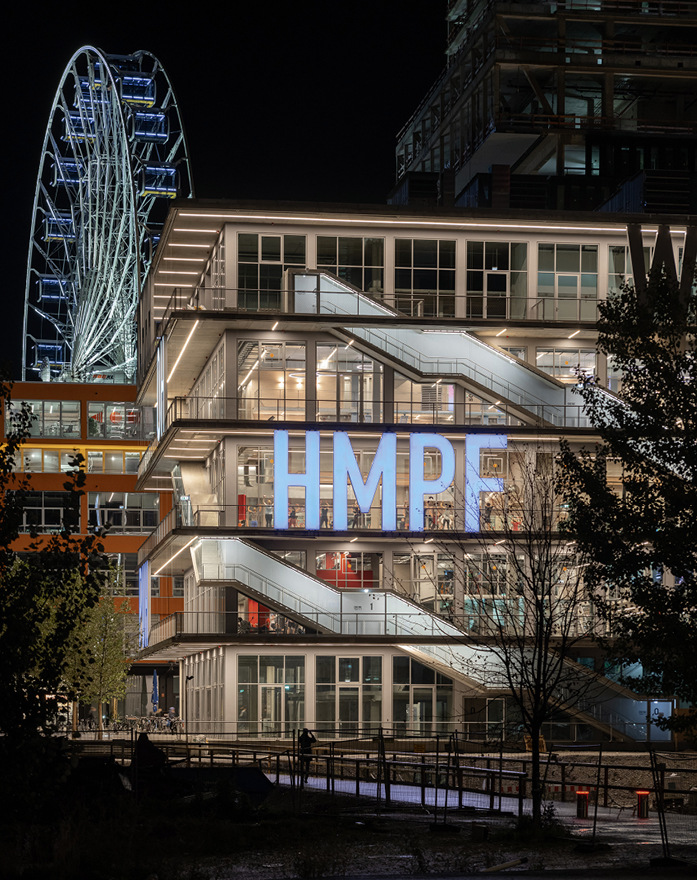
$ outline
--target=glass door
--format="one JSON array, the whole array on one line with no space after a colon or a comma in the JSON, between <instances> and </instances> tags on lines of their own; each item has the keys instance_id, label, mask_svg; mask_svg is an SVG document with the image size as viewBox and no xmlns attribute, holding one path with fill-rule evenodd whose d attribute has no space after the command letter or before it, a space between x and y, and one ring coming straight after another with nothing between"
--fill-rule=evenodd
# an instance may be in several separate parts
<instances>
[{"instance_id":1,"label":"glass door","mask_svg":"<svg viewBox=\"0 0 697 880\"><path fill-rule=\"evenodd\" d=\"M356 735L358 732L359 716L359 687L349 687L339 686L339 734L343 736L346 735Z\"/></svg>"}]
</instances>

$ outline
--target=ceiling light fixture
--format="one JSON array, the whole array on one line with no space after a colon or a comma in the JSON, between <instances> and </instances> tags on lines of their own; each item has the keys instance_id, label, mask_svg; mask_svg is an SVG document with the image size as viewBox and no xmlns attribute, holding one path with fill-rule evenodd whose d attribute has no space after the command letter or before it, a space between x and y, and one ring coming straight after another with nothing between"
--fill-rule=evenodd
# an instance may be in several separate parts
<instances>
[{"instance_id":1,"label":"ceiling light fixture","mask_svg":"<svg viewBox=\"0 0 697 880\"><path fill-rule=\"evenodd\" d=\"M190 341L200 321L197 319L194 324L185 341L183 346L167 379L167 383L169 383Z\"/></svg>"}]
</instances>

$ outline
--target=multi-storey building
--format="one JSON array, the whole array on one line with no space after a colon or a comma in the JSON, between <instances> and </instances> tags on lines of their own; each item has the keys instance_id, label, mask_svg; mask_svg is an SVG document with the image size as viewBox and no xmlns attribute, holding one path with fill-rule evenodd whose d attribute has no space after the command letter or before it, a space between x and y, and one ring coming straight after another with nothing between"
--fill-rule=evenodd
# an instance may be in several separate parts
<instances>
[{"instance_id":1,"label":"multi-storey building","mask_svg":"<svg viewBox=\"0 0 697 880\"><path fill-rule=\"evenodd\" d=\"M173 485L176 503L139 552L143 656L180 664L191 722L231 732L279 736L300 725L344 732L379 724L401 731L444 732L471 719L495 725L505 718L505 697L490 682L478 659L483 624L481 583L474 583L468 558L499 569L485 602L516 601L512 572L494 554L500 530L491 496L514 488L518 453L533 461L550 460L562 435L580 443L593 438L573 389L579 371L592 371L614 391L620 378L595 349L596 303L631 275L630 242L637 262L657 248L667 260L681 261L686 229L647 225L628 236L626 217L440 212L183 201L172 208L140 304L138 404L153 415L156 433L139 465L138 491ZM569 736L646 738L646 704L606 680L597 703L564 718ZM153 583L164 576L184 578L184 611L153 622L147 611ZM573 658L580 667L599 663L592 640L580 641ZM593 611L579 603L579 620Z\"/></svg>"},{"instance_id":2,"label":"multi-storey building","mask_svg":"<svg viewBox=\"0 0 697 880\"><path fill-rule=\"evenodd\" d=\"M397 182L392 202L415 205L424 200L468 207L585 209L641 212L694 213L697 202L694 181L697 159L697 107L694 100L697 70L694 48L697 31L697 3L680 0L645 2L630 0L544 0L532 3L524 0L448 0L447 67L400 133L397 149Z\"/></svg>"},{"instance_id":3,"label":"multi-storey building","mask_svg":"<svg viewBox=\"0 0 697 880\"><path fill-rule=\"evenodd\" d=\"M66 512L65 473L72 469L76 454L81 455L85 472L84 494L80 501L79 522L72 524L81 535L95 528L105 529L103 544L118 573L117 596L126 601L132 614L134 637L137 632L138 604L137 555L145 536L149 534L171 507L171 493L164 485L153 491L136 491L137 467L155 428L141 421L141 412L135 402L136 388L132 385L109 384L18 382L12 388L13 405L28 404L33 417L29 437L23 446L18 471L30 476L30 485L24 504L22 532L15 544L17 552L28 552L34 545L60 529ZM154 668L152 663L134 664L126 702L119 710L128 714L147 714L151 699L153 670L158 667L163 700L176 704L178 697L178 684L168 663ZM155 584L150 609L155 619L182 609L182 583L165 579Z\"/></svg>"}]
</instances>

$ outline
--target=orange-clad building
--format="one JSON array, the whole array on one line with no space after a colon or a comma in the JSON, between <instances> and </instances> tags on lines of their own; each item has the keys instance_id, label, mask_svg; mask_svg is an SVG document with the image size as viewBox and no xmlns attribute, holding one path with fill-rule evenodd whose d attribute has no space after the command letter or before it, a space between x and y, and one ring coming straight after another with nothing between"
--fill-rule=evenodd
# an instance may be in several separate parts
<instances>
[{"instance_id":1,"label":"orange-clad building","mask_svg":"<svg viewBox=\"0 0 697 880\"><path fill-rule=\"evenodd\" d=\"M24 508L22 532L16 543L17 551L27 550L32 542L29 531L48 536L60 527L66 500L65 476L76 453L82 454L86 474L85 493L81 500L79 532L83 534L97 527L108 527L103 541L105 549L118 565L120 594L126 599L133 615L133 633L138 631L139 608L137 554L145 539L172 507L172 486L170 480L162 480L162 487L135 492L138 464L154 431L141 417L141 409L135 405L136 389L133 385L109 383L106 376L104 383L69 383L15 382L12 392L13 407L26 400L33 414L31 435L23 447L18 469L30 475L30 489ZM132 667L126 702L119 711L129 715L147 714L151 709L153 670L158 669L159 705L178 707L178 677L169 664L137 663ZM183 608L182 587L175 578L160 578L150 599L150 616L165 617Z\"/></svg>"}]
</instances>

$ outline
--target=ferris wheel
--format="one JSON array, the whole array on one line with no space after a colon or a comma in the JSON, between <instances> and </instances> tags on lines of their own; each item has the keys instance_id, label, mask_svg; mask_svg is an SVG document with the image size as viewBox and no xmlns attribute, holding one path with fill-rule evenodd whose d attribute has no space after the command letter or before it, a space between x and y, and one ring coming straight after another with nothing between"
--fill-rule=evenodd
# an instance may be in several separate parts
<instances>
[{"instance_id":1,"label":"ferris wheel","mask_svg":"<svg viewBox=\"0 0 697 880\"><path fill-rule=\"evenodd\" d=\"M136 311L140 284L154 253L169 199L194 195L184 130L172 86L159 60L144 50L125 56L108 55L87 45L76 52L67 65L55 96L43 145L35 195L28 258L24 318L23 379L90 381L103 377L113 381L133 381L136 365Z\"/></svg>"}]
</instances>

